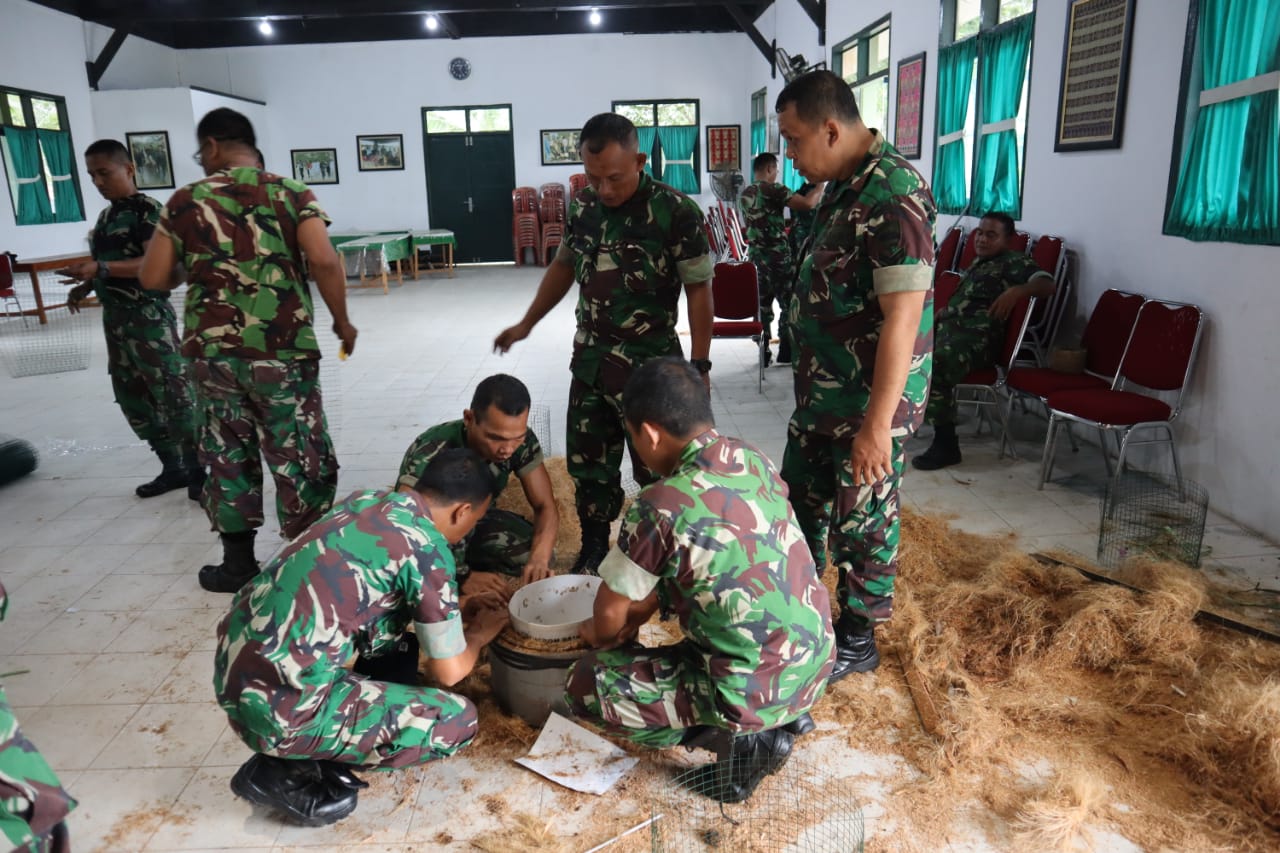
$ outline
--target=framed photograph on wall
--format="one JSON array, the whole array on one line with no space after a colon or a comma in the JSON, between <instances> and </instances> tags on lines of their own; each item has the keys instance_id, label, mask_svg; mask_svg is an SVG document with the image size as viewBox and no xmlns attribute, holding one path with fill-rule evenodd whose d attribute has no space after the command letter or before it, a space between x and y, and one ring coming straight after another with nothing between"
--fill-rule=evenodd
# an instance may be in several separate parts
<instances>
[{"instance_id":1,"label":"framed photograph on wall","mask_svg":"<svg viewBox=\"0 0 1280 853\"><path fill-rule=\"evenodd\" d=\"M1136 0L1067 0L1067 14L1054 151L1068 151L1121 148L1135 4Z\"/></svg>"},{"instance_id":2,"label":"framed photograph on wall","mask_svg":"<svg viewBox=\"0 0 1280 853\"><path fill-rule=\"evenodd\" d=\"M383 134L381 135L357 135L358 165L360 171L404 170L403 138L401 134Z\"/></svg>"},{"instance_id":3,"label":"framed photograph on wall","mask_svg":"<svg viewBox=\"0 0 1280 853\"><path fill-rule=\"evenodd\" d=\"M740 125L707 126L707 169L711 172L741 170L741 156Z\"/></svg>"},{"instance_id":4,"label":"framed photograph on wall","mask_svg":"<svg viewBox=\"0 0 1280 853\"><path fill-rule=\"evenodd\" d=\"M921 158L922 119L926 65L926 53L922 52L899 61L897 72L895 115L895 125L893 145L905 159L914 160Z\"/></svg>"},{"instance_id":5,"label":"framed photograph on wall","mask_svg":"<svg viewBox=\"0 0 1280 853\"><path fill-rule=\"evenodd\" d=\"M541 164L545 166L582 164L578 144L580 129L555 129L540 131Z\"/></svg>"},{"instance_id":6,"label":"framed photograph on wall","mask_svg":"<svg viewBox=\"0 0 1280 853\"><path fill-rule=\"evenodd\" d=\"M327 148L325 149L291 149L292 177L309 185L320 184L339 184L338 168L336 161L336 149Z\"/></svg>"},{"instance_id":7,"label":"framed photograph on wall","mask_svg":"<svg viewBox=\"0 0 1280 853\"><path fill-rule=\"evenodd\" d=\"M167 131L126 132L126 142L135 170L135 182L138 190L157 189L170 189L175 187L172 161Z\"/></svg>"}]
</instances>

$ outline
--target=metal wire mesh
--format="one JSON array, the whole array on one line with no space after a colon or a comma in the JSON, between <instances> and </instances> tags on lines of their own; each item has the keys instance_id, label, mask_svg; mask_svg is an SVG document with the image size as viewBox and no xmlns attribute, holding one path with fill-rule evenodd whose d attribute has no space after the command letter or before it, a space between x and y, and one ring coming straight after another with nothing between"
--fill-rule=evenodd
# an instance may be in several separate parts
<instances>
[{"instance_id":1,"label":"metal wire mesh","mask_svg":"<svg viewBox=\"0 0 1280 853\"><path fill-rule=\"evenodd\" d=\"M549 407L545 404L539 403L531 403L529 410L528 420L527 424L537 438L541 447L545 458L560 455L555 435L551 433L551 416Z\"/></svg>"},{"instance_id":2,"label":"metal wire mesh","mask_svg":"<svg viewBox=\"0 0 1280 853\"><path fill-rule=\"evenodd\" d=\"M1208 506L1208 492L1202 486L1184 478L1180 485L1176 479L1135 472L1126 472L1117 483L1109 486L1102 505L1097 559L1101 565L1113 567L1133 557L1144 556L1180 562L1198 568Z\"/></svg>"},{"instance_id":3,"label":"metal wire mesh","mask_svg":"<svg viewBox=\"0 0 1280 853\"><path fill-rule=\"evenodd\" d=\"M88 369L90 363L91 335L101 322L101 315L97 309L88 308L75 314L64 306L46 310L48 323L42 325L37 317L12 314L0 314L0 358L13 378ZM42 288L54 292L53 288L61 288L54 276L46 286L42 276Z\"/></svg>"},{"instance_id":4,"label":"metal wire mesh","mask_svg":"<svg viewBox=\"0 0 1280 853\"><path fill-rule=\"evenodd\" d=\"M729 853L854 853L863 849L864 829L862 811L846 785L827 780L825 772L794 756L785 766L763 780L746 802L722 805L713 798L720 780L732 774L717 774L709 778L699 767L676 776L669 788L660 791L653 805L653 814L662 816L651 825L651 850L655 853L722 851Z\"/></svg>"},{"instance_id":5,"label":"metal wire mesh","mask_svg":"<svg viewBox=\"0 0 1280 853\"><path fill-rule=\"evenodd\" d=\"M339 371L342 363L339 357L340 341L332 331L333 319L323 301L313 289L314 308L313 319L315 332L321 354L319 377L324 412L330 437L335 438L341 431L343 415L343 398L342 385Z\"/></svg>"}]
</instances>

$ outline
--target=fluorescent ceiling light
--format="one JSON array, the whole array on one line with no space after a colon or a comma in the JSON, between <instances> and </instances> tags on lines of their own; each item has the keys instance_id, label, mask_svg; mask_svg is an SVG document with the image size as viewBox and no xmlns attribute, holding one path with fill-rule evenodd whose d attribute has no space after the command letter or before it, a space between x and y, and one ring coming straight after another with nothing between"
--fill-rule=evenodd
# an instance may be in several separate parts
<instances>
[{"instance_id":1,"label":"fluorescent ceiling light","mask_svg":"<svg viewBox=\"0 0 1280 853\"><path fill-rule=\"evenodd\" d=\"M269 20L263 19L258 26L259 31L264 35L271 35L273 32L273 27Z\"/></svg>"},{"instance_id":2,"label":"fluorescent ceiling light","mask_svg":"<svg viewBox=\"0 0 1280 853\"><path fill-rule=\"evenodd\" d=\"M428 30L433 31L437 30L439 26L439 22L435 15L427 15L425 19L425 25Z\"/></svg>"},{"instance_id":3,"label":"fluorescent ceiling light","mask_svg":"<svg viewBox=\"0 0 1280 853\"><path fill-rule=\"evenodd\" d=\"M602 18L598 10L594 8L590 11L589 20L593 26L599 26L601 22Z\"/></svg>"}]
</instances>

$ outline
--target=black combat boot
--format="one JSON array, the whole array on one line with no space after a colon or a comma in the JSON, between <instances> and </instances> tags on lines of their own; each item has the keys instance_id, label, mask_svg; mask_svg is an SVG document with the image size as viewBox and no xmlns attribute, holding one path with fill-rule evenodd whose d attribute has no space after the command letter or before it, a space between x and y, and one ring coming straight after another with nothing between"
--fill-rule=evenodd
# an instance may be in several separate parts
<instances>
[{"instance_id":1,"label":"black combat boot","mask_svg":"<svg viewBox=\"0 0 1280 853\"><path fill-rule=\"evenodd\" d=\"M187 487L189 483L189 472L178 457L168 452L155 451L162 464L162 472L154 479L135 488L135 494L141 498L148 498L157 496L180 488Z\"/></svg>"},{"instance_id":2,"label":"black combat boot","mask_svg":"<svg viewBox=\"0 0 1280 853\"><path fill-rule=\"evenodd\" d=\"M199 501L201 497L203 486L207 477L206 472L194 451L189 451L183 455L183 464L188 474L187 493L189 500Z\"/></svg>"},{"instance_id":3,"label":"black combat boot","mask_svg":"<svg viewBox=\"0 0 1280 853\"><path fill-rule=\"evenodd\" d=\"M789 364L792 360L792 355L791 342L789 332L781 332L778 353L776 360L778 364Z\"/></svg>"},{"instance_id":4,"label":"black combat boot","mask_svg":"<svg viewBox=\"0 0 1280 853\"><path fill-rule=\"evenodd\" d=\"M336 786L341 789L356 791L369 788L369 783L355 774L356 765L326 760L318 760L318 764L321 777L332 788Z\"/></svg>"},{"instance_id":5,"label":"black combat boot","mask_svg":"<svg viewBox=\"0 0 1280 853\"><path fill-rule=\"evenodd\" d=\"M958 464L962 461L955 424L940 424L935 427L934 437L930 446L924 453L912 458L912 466L920 470L934 470Z\"/></svg>"},{"instance_id":6,"label":"black combat boot","mask_svg":"<svg viewBox=\"0 0 1280 853\"><path fill-rule=\"evenodd\" d=\"M290 760L255 753L235 774L229 786L236 795L258 805L277 811L299 825L312 827L332 824L348 816L355 810L358 799L357 790L343 785L334 785L322 774L320 762L309 760Z\"/></svg>"},{"instance_id":7,"label":"black combat boot","mask_svg":"<svg viewBox=\"0 0 1280 853\"><path fill-rule=\"evenodd\" d=\"M748 799L762 780L785 765L792 751L794 736L785 726L760 732L736 735L727 750L721 751L717 761L699 768L690 775L688 785L694 791L723 803L739 803Z\"/></svg>"},{"instance_id":8,"label":"black combat boot","mask_svg":"<svg viewBox=\"0 0 1280 853\"><path fill-rule=\"evenodd\" d=\"M600 521L584 519L580 521L582 532L582 546L578 557L571 571L575 574L596 575L600 564L608 553L609 547L609 523Z\"/></svg>"},{"instance_id":9,"label":"black combat boot","mask_svg":"<svg viewBox=\"0 0 1280 853\"><path fill-rule=\"evenodd\" d=\"M260 567L254 555L254 540L256 536L256 529L235 533L224 533L220 535L224 553L223 563L215 565L205 565L200 570L198 579L202 588L208 591L232 593L236 592L259 572Z\"/></svg>"},{"instance_id":10,"label":"black combat boot","mask_svg":"<svg viewBox=\"0 0 1280 853\"><path fill-rule=\"evenodd\" d=\"M874 637L874 626L861 617L852 614L846 609L835 626L836 648L836 660L828 683L833 683L853 672L867 672L876 669L881 661Z\"/></svg>"}]
</instances>

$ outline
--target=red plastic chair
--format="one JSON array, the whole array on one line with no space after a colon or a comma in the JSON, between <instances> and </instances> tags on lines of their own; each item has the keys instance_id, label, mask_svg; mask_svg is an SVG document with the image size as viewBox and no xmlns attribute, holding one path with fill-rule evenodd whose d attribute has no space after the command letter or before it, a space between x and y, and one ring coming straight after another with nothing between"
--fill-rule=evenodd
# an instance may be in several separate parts
<instances>
[{"instance_id":1,"label":"red plastic chair","mask_svg":"<svg viewBox=\"0 0 1280 853\"><path fill-rule=\"evenodd\" d=\"M541 265L546 267L563 240L564 232L564 221L544 222L541 229L540 249Z\"/></svg>"},{"instance_id":2,"label":"red plastic chair","mask_svg":"<svg viewBox=\"0 0 1280 853\"><path fill-rule=\"evenodd\" d=\"M748 262L720 262L715 265L712 283L714 314L712 329L712 338L751 338L757 341L758 392L762 393L764 353L767 343L764 339L764 327L760 320L760 309L757 278L755 266Z\"/></svg>"},{"instance_id":3,"label":"red plastic chair","mask_svg":"<svg viewBox=\"0 0 1280 853\"><path fill-rule=\"evenodd\" d=\"M563 199L565 195L565 188L563 184L556 182L549 182L541 185L539 189L539 195L543 200L549 196L558 196Z\"/></svg>"},{"instance_id":4,"label":"red plastic chair","mask_svg":"<svg viewBox=\"0 0 1280 853\"><path fill-rule=\"evenodd\" d=\"M957 291L962 280L962 276L957 272L950 270L944 270L937 278L935 284L934 309L935 317L944 309Z\"/></svg>"},{"instance_id":5,"label":"red plastic chair","mask_svg":"<svg viewBox=\"0 0 1280 853\"><path fill-rule=\"evenodd\" d=\"M584 189L589 185L586 173L578 173L570 176L569 183L569 192L571 196L576 196L577 193Z\"/></svg>"},{"instance_id":6,"label":"red plastic chair","mask_svg":"<svg viewBox=\"0 0 1280 853\"><path fill-rule=\"evenodd\" d=\"M539 251L541 240L538 216L536 212L514 213L513 220L513 244L514 260L517 265L524 265L524 249L529 248L534 250L536 256Z\"/></svg>"},{"instance_id":7,"label":"red plastic chair","mask_svg":"<svg viewBox=\"0 0 1280 853\"><path fill-rule=\"evenodd\" d=\"M1026 253L1030 242L1030 236L1028 232L1022 231L1015 231L1008 244L1008 250Z\"/></svg>"},{"instance_id":8,"label":"red plastic chair","mask_svg":"<svg viewBox=\"0 0 1280 853\"><path fill-rule=\"evenodd\" d=\"M935 259L935 283L942 272L953 270L960 250L964 235L964 229L958 225L949 228L938 246Z\"/></svg>"},{"instance_id":9,"label":"red plastic chair","mask_svg":"<svg viewBox=\"0 0 1280 853\"><path fill-rule=\"evenodd\" d=\"M1003 457L1006 444L1013 458L1017 458L1016 452L1008 439L1008 420L1013 398L1009 394L1007 405L1002 405L1001 396L1005 391L1008 376L1025 335L1036 297L1025 297L1014 306L1006 323L1005 338L998 361L991 366L974 370L955 386L956 401L975 404L982 416L987 408L994 408L1001 425L1000 457ZM961 400L961 393L972 394L968 399Z\"/></svg>"},{"instance_id":10,"label":"red plastic chair","mask_svg":"<svg viewBox=\"0 0 1280 853\"><path fill-rule=\"evenodd\" d=\"M1111 433L1119 439L1118 456L1114 470L1113 486L1118 484L1129 446L1168 443L1180 491L1182 487L1182 474L1171 424L1179 414L1194 364L1203 328L1204 313L1198 306L1147 299L1140 308L1111 388L1067 390L1050 393L1045 401L1051 413L1042 460L1038 488L1042 488L1052 472L1058 425L1078 423L1092 426L1099 430L1104 461L1111 476L1112 468L1106 445L1106 434ZM1164 437L1133 441L1135 430L1151 430L1163 433ZM1148 389L1151 393L1125 390L1130 385ZM1160 399L1159 392L1171 395L1171 400Z\"/></svg>"},{"instance_id":11,"label":"red plastic chair","mask_svg":"<svg viewBox=\"0 0 1280 853\"><path fill-rule=\"evenodd\" d=\"M517 187L512 191L513 213L517 214L524 213L537 213L538 198L536 190L531 187Z\"/></svg>"}]
</instances>

